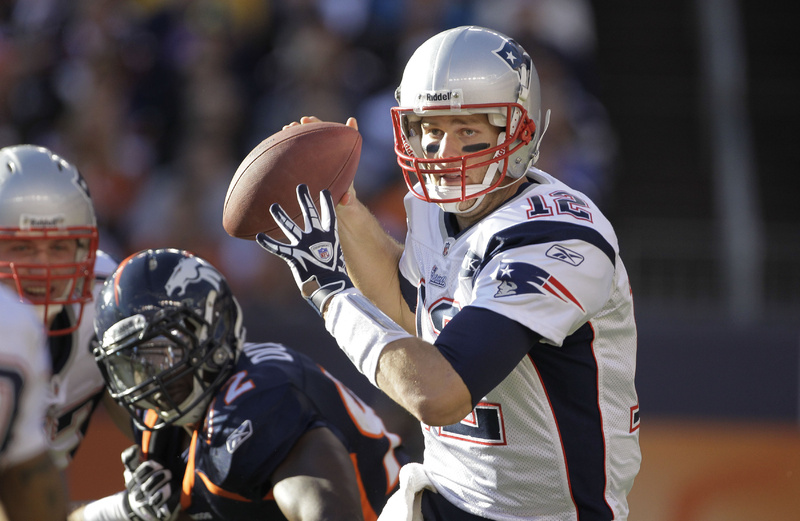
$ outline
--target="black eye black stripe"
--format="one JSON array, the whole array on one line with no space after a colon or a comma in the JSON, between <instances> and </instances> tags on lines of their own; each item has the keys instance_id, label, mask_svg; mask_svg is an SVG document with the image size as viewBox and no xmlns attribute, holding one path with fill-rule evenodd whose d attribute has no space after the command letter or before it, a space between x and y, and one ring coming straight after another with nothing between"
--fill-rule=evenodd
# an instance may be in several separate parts
<instances>
[{"instance_id":1,"label":"black eye black stripe","mask_svg":"<svg viewBox=\"0 0 800 521\"><path fill-rule=\"evenodd\" d=\"M478 152L490 148L490 143L476 143L478 144L465 145L462 149L462 153L471 153ZM438 152L440 145L437 143L433 143L426 145L425 150L426 153L430 154Z\"/></svg>"},{"instance_id":2,"label":"black eye black stripe","mask_svg":"<svg viewBox=\"0 0 800 521\"><path fill-rule=\"evenodd\" d=\"M462 149L463 152L468 153L472 153L476 152L490 148L490 143L476 143L478 144L465 145Z\"/></svg>"}]
</instances>

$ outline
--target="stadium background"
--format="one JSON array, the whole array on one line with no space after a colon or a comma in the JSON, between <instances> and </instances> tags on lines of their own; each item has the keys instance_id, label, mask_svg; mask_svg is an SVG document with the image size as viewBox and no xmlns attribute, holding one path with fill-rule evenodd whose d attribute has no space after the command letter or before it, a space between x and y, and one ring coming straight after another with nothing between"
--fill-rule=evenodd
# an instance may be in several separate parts
<instances>
[{"instance_id":1,"label":"stadium background","mask_svg":"<svg viewBox=\"0 0 800 521\"><path fill-rule=\"evenodd\" d=\"M246 321L251 339L282 341L312 355L374 403L417 452L420 448L415 422L365 383L338 351L312 310L300 300L283 267L251 243L227 237L221 227L222 198L237 164L256 143L300 115L313 114L336 122L357 115L366 144L356 187L386 226L402 238L402 181L394 164L388 108L409 50L440 29L466 23L491 26L515 36L530 51L542 77L544 107L553 109L553 122L544 140L540 166L593 196L615 223L634 289L640 338L637 380L640 395L643 466L630 497L633 521L699 521L794 518L800 509L800 225L790 186L798 160L798 43L788 1L763 5L732 0L656 1L642 3L569 0L126 0L26 0L0 2L0 146L26 142L49 146L79 166L91 186L101 225L102 247L120 259L141 248L173 246L192 250L214 262L229 278L246 309ZM87 499L115 491L122 486L119 452L127 445L100 410L68 475L73 499Z\"/></svg>"}]
</instances>

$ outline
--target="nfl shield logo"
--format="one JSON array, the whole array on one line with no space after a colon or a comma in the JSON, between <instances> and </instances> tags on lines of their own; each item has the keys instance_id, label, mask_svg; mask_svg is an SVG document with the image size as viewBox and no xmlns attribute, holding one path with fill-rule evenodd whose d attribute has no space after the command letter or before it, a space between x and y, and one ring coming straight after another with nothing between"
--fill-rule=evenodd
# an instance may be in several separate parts
<instances>
[{"instance_id":1,"label":"nfl shield logo","mask_svg":"<svg viewBox=\"0 0 800 521\"><path fill-rule=\"evenodd\" d=\"M325 262L331 259L333 254L333 245L329 242L323 242L313 245L310 249L311 253L319 260Z\"/></svg>"}]
</instances>

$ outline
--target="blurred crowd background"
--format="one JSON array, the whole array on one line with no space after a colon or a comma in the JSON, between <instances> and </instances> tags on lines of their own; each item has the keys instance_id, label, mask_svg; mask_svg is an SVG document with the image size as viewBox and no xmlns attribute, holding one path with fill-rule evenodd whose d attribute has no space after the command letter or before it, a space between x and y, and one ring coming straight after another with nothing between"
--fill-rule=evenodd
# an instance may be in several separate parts
<instances>
[{"instance_id":1,"label":"blurred crowd background","mask_svg":"<svg viewBox=\"0 0 800 521\"><path fill-rule=\"evenodd\" d=\"M534 56L555 118L548 133L548 154L541 160L544 169L555 170L598 197L606 190L615 144L603 108L594 97L596 81L593 76L594 26L589 5L584 0L477 2L429 0L231 0L31 0L5 3L0 40L0 144L31 143L46 145L77 165L89 183L102 229L101 248L121 259L140 248L169 245L189 249L217 264L232 280L242 299L285 301L285 274L250 243L229 238L221 227L222 205L229 181L238 164L255 145L302 114L342 123L350 116L357 116L365 142L356 189L400 239L405 232L400 196L405 190L396 168L389 112L402 69L412 50L431 35L448 27L479 22L515 35Z\"/></svg>"},{"instance_id":2,"label":"blurred crowd background","mask_svg":"<svg viewBox=\"0 0 800 521\"><path fill-rule=\"evenodd\" d=\"M636 297L640 336L639 382L644 442L679 451L671 443L691 436L679 430L673 438L654 428L648 439L648 421L737 422L758 433L789 427L788 446L796 448L800 401L800 222L790 183L799 158L792 137L799 135L798 50L786 1L768 9L732 0L659 1L642 4L569 0L0 0L0 147L24 142L47 146L78 166L90 185L101 229L101 248L120 260L142 248L173 247L188 249L210 260L225 273L243 305L251 341L280 340L314 356L381 408L414 448L416 425L353 370L297 291L285 265L250 242L228 237L221 224L224 195L238 164L257 143L305 114L340 122L356 116L364 141L355 189L387 228L401 241L405 232L402 196L407 191L395 162L389 109L407 57L423 40L444 29L474 22L513 35L532 56L541 80L543 108L553 111L538 166L592 197L615 224ZM795 477L779 483L800 499L800 461L779 456L760 471ZM641 482L654 483L663 504L666 487L646 451ZM652 461L669 465L676 460L654 449ZM676 519L699 519L684 508ZM775 460L790 468L772 469Z\"/></svg>"}]
</instances>

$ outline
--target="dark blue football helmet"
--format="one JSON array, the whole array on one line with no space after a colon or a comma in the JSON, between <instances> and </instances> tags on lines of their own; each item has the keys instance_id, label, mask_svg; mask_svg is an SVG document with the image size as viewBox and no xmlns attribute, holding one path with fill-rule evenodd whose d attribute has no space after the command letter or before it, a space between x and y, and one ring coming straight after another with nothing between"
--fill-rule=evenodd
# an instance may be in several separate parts
<instances>
[{"instance_id":1,"label":"dark blue football helmet","mask_svg":"<svg viewBox=\"0 0 800 521\"><path fill-rule=\"evenodd\" d=\"M209 402L218 389L227 379L241 350L245 335L240 307L223 275L208 262L188 252L174 249L144 250L124 260L107 280L96 302L96 316L94 324L97 342L93 352L113 398L130 413L139 429L156 430L171 425L190 425L202 419ZM159 419L152 425L143 423L143 409L155 410Z\"/></svg>"}]
</instances>

